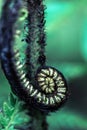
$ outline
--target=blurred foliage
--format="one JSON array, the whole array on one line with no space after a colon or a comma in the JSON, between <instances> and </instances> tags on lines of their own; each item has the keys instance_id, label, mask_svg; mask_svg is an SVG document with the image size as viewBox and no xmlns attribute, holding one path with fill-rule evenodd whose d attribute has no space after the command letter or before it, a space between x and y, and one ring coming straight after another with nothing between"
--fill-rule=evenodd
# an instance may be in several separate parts
<instances>
[{"instance_id":1,"label":"blurred foliage","mask_svg":"<svg viewBox=\"0 0 87 130\"><path fill-rule=\"evenodd\" d=\"M14 97L12 93L11 93L9 97L9 102L4 102L3 104L3 108L0 112L0 130L16 130L16 126L17 127L22 125L23 127L27 122L28 124L29 118L27 114L26 115L26 110L22 109L21 106L23 106L23 102L18 101L17 97Z\"/></svg>"},{"instance_id":2,"label":"blurred foliage","mask_svg":"<svg viewBox=\"0 0 87 130\"><path fill-rule=\"evenodd\" d=\"M47 60L47 64L48 64L55 67L64 73L65 77L67 78L69 89L70 96L65 106L57 112L50 115L47 119L50 125L49 130L87 130L87 122L86 124L87 116L87 103L86 105L87 99L87 48L87 0L45 0L45 1L47 8L45 12L46 12L46 23L47 43L46 50ZM25 49L27 45L25 43L20 41L24 38L25 33L23 29L24 24L26 23L25 18L27 14L25 7L24 9L25 14L22 18L20 14L20 16L19 21L17 21L19 31L20 29L22 30L20 34L16 35L15 40L15 45L20 48L21 58L21 59L24 63L25 56L24 58L25 53ZM7 99L8 94L10 90L9 84L3 74L2 70L0 68L0 90L1 88L0 94L1 98L0 99L0 106L2 106L3 101L6 101ZM0 15L1 13L1 9L3 0L0 0Z\"/></svg>"},{"instance_id":3,"label":"blurred foliage","mask_svg":"<svg viewBox=\"0 0 87 130\"><path fill-rule=\"evenodd\" d=\"M50 125L49 128L49 130L87 130L87 126L86 119L85 119L78 114L74 112L70 112L70 110L68 113L66 109L66 113L64 110L61 111L60 111L56 113L51 115L51 119L49 116L47 119Z\"/></svg>"}]
</instances>

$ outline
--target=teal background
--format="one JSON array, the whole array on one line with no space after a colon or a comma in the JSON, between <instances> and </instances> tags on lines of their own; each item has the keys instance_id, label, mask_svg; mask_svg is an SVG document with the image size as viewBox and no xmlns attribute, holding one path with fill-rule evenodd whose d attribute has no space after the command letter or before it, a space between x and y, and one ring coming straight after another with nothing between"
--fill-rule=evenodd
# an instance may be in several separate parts
<instances>
[{"instance_id":1,"label":"teal background","mask_svg":"<svg viewBox=\"0 0 87 130\"><path fill-rule=\"evenodd\" d=\"M63 73L67 80L68 85L69 87L69 91L70 95L68 100L66 104L60 109L55 113L49 114L51 115L47 117L47 120L49 124L49 130L87 130L87 66L87 16L87 0L45 0L46 5L47 7L45 17L46 15L46 22L47 44L46 48L47 64L55 67ZM1 68L0 69L0 109L2 106L3 102L7 100L10 90L9 84L4 75ZM0 15L1 13L1 9L3 0L0 0Z\"/></svg>"}]
</instances>

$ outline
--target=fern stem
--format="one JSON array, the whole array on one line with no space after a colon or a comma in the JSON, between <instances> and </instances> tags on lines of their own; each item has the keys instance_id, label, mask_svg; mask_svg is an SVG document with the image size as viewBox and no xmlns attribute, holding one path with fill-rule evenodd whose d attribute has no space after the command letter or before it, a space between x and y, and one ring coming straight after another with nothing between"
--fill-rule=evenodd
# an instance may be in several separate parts
<instances>
[{"instance_id":1,"label":"fern stem","mask_svg":"<svg viewBox=\"0 0 87 130\"><path fill-rule=\"evenodd\" d=\"M27 21L28 19L28 24L29 32L27 36L28 47L27 52L27 62L29 67L28 71L29 77L31 80L35 78L34 77L37 71L38 67L42 67L41 66L45 65L45 53L44 55L45 51L45 36L46 38L44 28L45 21L44 18L44 8L43 1L41 0L28 0L28 9L29 15Z\"/></svg>"},{"instance_id":2,"label":"fern stem","mask_svg":"<svg viewBox=\"0 0 87 130\"><path fill-rule=\"evenodd\" d=\"M31 119L31 129L34 130L47 130L48 129L48 125L46 121L46 115L37 110L33 110L33 115Z\"/></svg>"},{"instance_id":3,"label":"fern stem","mask_svg":"<svg viewBox=\"0 0 87 130\"><path fill-rule=\"evenodd\" d=\"M46 58L45 55L45 45L46 45L45 41L46 37L45 32L45 22L44 17L45 11L44 13L45 7L43 3L43 0L27 0L28 5L28 9L29 15L27 21L28 19L28 27L29 31L27 37L28 48L27 49L27 56L28 72L28 76L32 83L35 84L35 81L34 81L36 73L39 67L41 67L45 65ZM48 125L47 124L46 119L46 115L43 113L37 110L35 110L31 108L30 112L31 114L31 123L30 121L31 126L31 130L47 130Z\"/></svg>"}]
</instances>

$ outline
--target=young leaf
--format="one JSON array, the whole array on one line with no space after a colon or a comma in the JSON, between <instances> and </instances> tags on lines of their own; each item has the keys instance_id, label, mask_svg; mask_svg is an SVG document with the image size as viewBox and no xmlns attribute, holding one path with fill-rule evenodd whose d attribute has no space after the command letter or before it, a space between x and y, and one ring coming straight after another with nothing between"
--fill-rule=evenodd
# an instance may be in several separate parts
<instances>
[{"instance_id":1,"label":"young leaf","mask_svg":"<svg viewBox=\"0 0 87 130\"><path fill-rule=\"evenodd\" d=\"M7 115L8 119L12 114L14 110L14 108L12 108L5 102L4 101L3 107L3 111L6 117Z\"/></svg>"},{"instance_id":2,"label":"young leaf","mask_svg":"<svg viewBox=\"0 0 87 130\"><path fill-rule=\"evenodd\" d=\"M4 102L3 104L2 111L0 113L0 130L18 130L14 128L16 127L14 126L22 126L23 124L26 125L29 121L29 117L26 113L27 111L26 110L22 108L23 104L23 102L19 101L17 97L16 99L16 95L15 98L11 92L9 99L9 102Z\"/></svg>"}]
</instances>

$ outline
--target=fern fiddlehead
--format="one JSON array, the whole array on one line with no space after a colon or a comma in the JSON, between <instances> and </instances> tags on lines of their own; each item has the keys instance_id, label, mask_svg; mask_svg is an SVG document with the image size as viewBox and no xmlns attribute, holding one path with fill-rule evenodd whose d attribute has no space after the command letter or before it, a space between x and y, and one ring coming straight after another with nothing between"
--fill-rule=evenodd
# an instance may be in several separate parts
<instances>
[{"instance_id":1,"label":"fern fiddlehead","mask_svg":"<svg viewBox=\"0 0 87 130\"><path fill-rule=\"evenodd\" d=\"M14 92L18 97L26 102L28 102L30 105L39 109L42 111L54 111L56 110L66 101L67 97L67 86L66 81L63 75L59 71L52 67L46 65L45 47L46 43L45 42L46 38L45 34L45 30L44 25L45 27L44 12L44 6L42 0L27 0L27 4L28 10L29 13L27 18L28 24L28 33L26 36L26 41L28 45L27 47L26 54L26 64L25 64L28 70L26 71L23 70L23 65L20 61L20 57L19 50L14 50L13 45L14 47L14 26L16 21L18 17L18 13L21 7L21 0L17 0L12 2L7 0L3 8L2 19L1 25L0 34L2 38L0 41L1 49L1 61L2 67L8 80L11 85L11 87ZM9 5L13 4L12 5L12 6Z\"/></svg>"}]
</instances>

